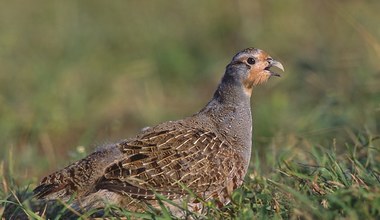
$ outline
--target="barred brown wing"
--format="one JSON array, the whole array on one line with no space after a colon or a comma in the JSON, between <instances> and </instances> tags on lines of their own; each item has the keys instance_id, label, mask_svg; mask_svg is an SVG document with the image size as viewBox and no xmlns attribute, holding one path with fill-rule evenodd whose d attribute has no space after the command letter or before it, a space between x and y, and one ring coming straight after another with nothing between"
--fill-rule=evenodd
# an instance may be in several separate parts
<instances>
[{"instance_id":1,"label":"barred brown wing","mask_svg":"<svg viewBox=\"0 0 380 220\"><path fill-rule=\"evenodd\" d=\"M203 193L212 192L221 188L225 183L232 176L236 166L242 160L237 153L234 153L233 147L222 138L218 137L214 132L193 128L184 128L182 129L170 129L159 131L154 131L145 134L138 139L131 140L118 144L121 150L125 156L122 160L116 161L107 168L104 176L97 182L96 189L105 189L127 195L140 199L155 199L155 193L162 194L170 198L179 198L184 195L188 194L188 189L197 194L205 196Z\"/></svg>"}]
</instances>

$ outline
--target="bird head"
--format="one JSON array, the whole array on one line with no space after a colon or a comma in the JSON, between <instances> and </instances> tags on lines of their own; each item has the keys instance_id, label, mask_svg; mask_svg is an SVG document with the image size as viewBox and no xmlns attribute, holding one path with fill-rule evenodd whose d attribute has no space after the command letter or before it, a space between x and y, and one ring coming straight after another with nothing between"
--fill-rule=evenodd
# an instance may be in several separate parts
<instances>
[{"instance_id":1,"label":"bird head","mask_svg":"<svg viewBox=\"0 0 380 220\"><path fill-rule=\"evenodd\" d=\"M272 67L276 67L284 71L283 65L279 62L275 60L264 51L259 49L253 48L248 48L243 50L235 55L232 60L227 66L226 71L227 78L232 78L240 83L244 86L244 90L247 95L251 96L253 86L258 85L267 81L270 77L275 76L279 77L279 74L269 69Z\"/></svg>"}]
</instances>

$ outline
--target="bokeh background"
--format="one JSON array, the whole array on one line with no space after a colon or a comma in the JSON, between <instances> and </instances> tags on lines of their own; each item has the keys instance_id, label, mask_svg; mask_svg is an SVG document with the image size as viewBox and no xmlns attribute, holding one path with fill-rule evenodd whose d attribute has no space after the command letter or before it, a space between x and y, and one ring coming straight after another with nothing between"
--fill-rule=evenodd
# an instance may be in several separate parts
<instances>
[{"instance_id":1,"label":"bokeh background","mask_svg":"<svg viewBox=\"0 0 380 220\"><path fill-rule=\"evenodd\" d=\"M224 1L219 0L199 1L28 1L17 0L3 3L0 9L0 146L1 174L5 175L3 170L10 170L14 179L21 184L30 183L34 186L41 176L62 167L88 153L100 145L133 136L143 127L188 116L200 110L211 97L231 57L240 50L252 46L263 49L284 64L286 71L281 78L271 79L269 83L256 88L253 95L254 133L254 160L251 168L263 174L270 172L278 158L301 151L307 151L309 145L320 145L326 147L340 146L339 151L344 151L344 143L352 141L363 131L368 134L379 135L380 128L380 1L335 0L311 1L294 0Z\"/></svg>"}]
</instances>

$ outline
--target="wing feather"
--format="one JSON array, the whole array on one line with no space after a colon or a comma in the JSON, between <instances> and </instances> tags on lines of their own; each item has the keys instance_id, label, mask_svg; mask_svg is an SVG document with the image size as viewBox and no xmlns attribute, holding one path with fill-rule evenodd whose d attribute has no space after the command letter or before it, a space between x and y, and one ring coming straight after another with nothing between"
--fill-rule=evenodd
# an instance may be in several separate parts
<instances>
[{"instance_id":1,"label":"wing feather","mask_svg":"<svg viewBox=\"0 0 380 220\"><path fill-rule=\"evenodd\" d=\"M193 128L177 128L148 132L136 139L130 140L120 143L121 150L125 156L121 160L116 161L106 168L105 175L96 183L96 189L106 189L133 197L139 199L155 199L155 193L166 195L170 198L179 198L188 192L183 186L187 187L195 193L201 194L206 191L211 192L220 188L231 175L231 167L234 167L233 161L241 161L241 158L231 160L230 157L239 157L238 153L234 153L233 147L221 138L214 132L208 130Z\"/></svg>"}]
</instances>

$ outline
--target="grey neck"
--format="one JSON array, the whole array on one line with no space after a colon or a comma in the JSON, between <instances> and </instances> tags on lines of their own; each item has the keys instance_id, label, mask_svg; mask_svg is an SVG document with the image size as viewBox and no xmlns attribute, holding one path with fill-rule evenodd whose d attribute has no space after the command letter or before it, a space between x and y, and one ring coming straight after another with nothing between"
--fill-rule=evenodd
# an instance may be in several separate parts
<instances>
[{"instance_id":1,"label":"grey neck","mask_svg":"<svg viewBox=\"0 0 380 220\"><path fill-rule=\"evenodd\" d=\"M233 143L237 146L234 146L236 150L243 153L244 159L248 162L245 164L249 164L250 154L251 156L252 138L252 119L250 103L250 97L244 91L243 83L237 82L232 82L224 76L215 93L213 98L199 113L199 114L208 116L214 121L217 128L222 134L228 134L227 137L233 137Z\"/></svg>"}]
</instances>

